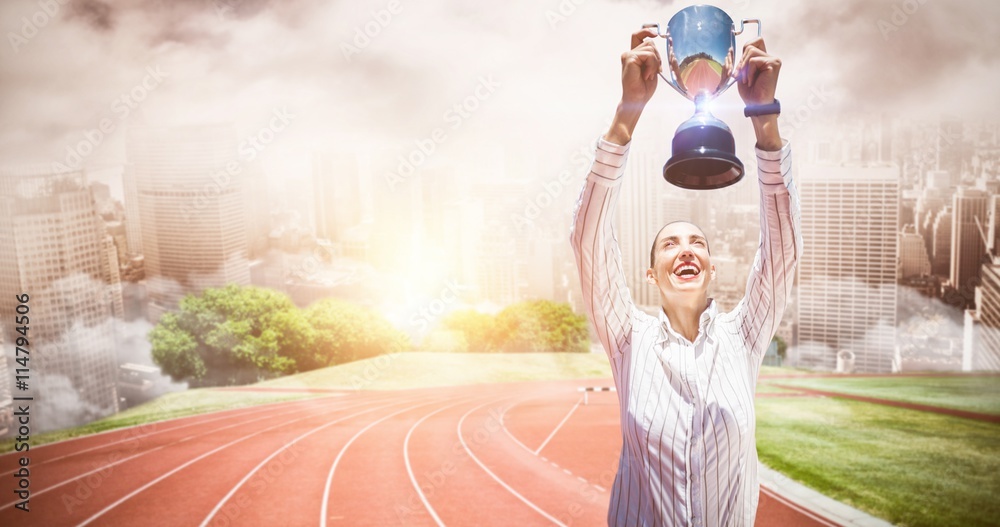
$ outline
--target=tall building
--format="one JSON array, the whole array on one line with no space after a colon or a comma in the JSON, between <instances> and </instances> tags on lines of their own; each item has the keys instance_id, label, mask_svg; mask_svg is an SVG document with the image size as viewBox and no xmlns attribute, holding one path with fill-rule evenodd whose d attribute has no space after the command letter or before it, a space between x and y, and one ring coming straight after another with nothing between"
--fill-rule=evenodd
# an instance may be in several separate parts
<instances>
[{"instance_id":1,"label":"tall building","mask_svg":"<svg viewBox=\"0 0 1000 527\"><path fill-rule=\"evenodd\" d=\"M949 119L942 119L939 124L936 137L936 169L947 172L956 184L961 181L962 176L964 127L962 122Z\"/></svg>"},{"instance_id":2,"label":"tall building","mask_svg":"<svg viewBox=\"0 0 1000 527\"><path fill-rule=\"evenodd\" d=\"M950 280L952 287L960 290L967 289L975 285L974 280L978 278L986 247L985 241L987 224L987 210L988 194L982 190L960 187L953 199L953 215L950 254Z\"/></svg>"},{"instance_id":3,"label":"tall building","mask_svg":"<svg viewBox=\"0 0 1000 527\"><path fill-rule=\"evenodd\" d=\"M965 327L963 357L963 371L983 370L1000 371L1000 256L990 255L990 261L982 266L982 281L976 292L976 308L965 311Z\"/></svg>"},{"instance_id":4,"label":"tall building","mask_svg":"<svg viewBox=\"0 0 1000 527\"><path fill-rule=\"evenodd\" d=\"M347 230L361 223L363 208L360 173L360 160L357 152L333 152L329 153L316 154L313 159L312 175L314 208L314 220L317 238L339 241Z\"/></svg>"},{"instance_id":5,"label":"tall building","mask_svg":"<svg viewBox=\"0 0 1000 527\"><path fill-rule=\"evenodd\" d=\"M931 231L931 259L932 273L937 276L944 278L948 278L950 274L950 270L952 235L953 212L951 207L946 207L939 211L935 217Z\"/></svg>"},{"instance_id":6,"label":"tall building","mask_svg":"<svg viewBox=\"0 0 1000 527\"><path fill-rule=\"evenodd\" d=\"M136 205L126 207L138 211L149 301L149 318L155 322L163 313L175 309L184 295L229 284L250 285L245 188L246 168L237 158L237 137L234 129L222 126L160 127L129 127L127 137L127 154L134 180Z\"/></svg>"},{"instance_id":7,"label":"tall building","mask_svg":"<svg viewBox=\"0 0 1000 527\"><path fill-rule=\"evenodd\" d=\"M626 281L634 303L643 306L657 306L661 304L657 289L646 282L646 271L649 266L649 250L656 234L665 221L661 193L679 190L674 187L666 189L667 185L662 178L662 156L648 152L638 152L633 151L629 155L620 192L619 204L615 212L618 225L616 232L620 245ZM674 219L691 220L685 216Z\"/></svg>"},{"instance_id":8,"label":"tall building","mask_svg":"<svg viewBox=\"0 0 1000 527\"><path fill-rule=\"evenodd\" d=\"M907 225L901 233L899 242L900 248L900 278L906 278L917 276L929 275L931 270L930 261L924 243L923 238L919 234L915 232L912 225Z\"/></svg>"},{"instance_id":9,"label":"tall building","mask_svg":"<svg viewBox=\"0 0 1000 527\"><path fill-rule=\"evenodd\" d=\"M890 372L895 345L897 287L896 282L898 214L900 187L897 168L890 167L809 166L801 170L800 184L803 211L802 226L805 249L799 266L798 307L798 355L801 366L834 370L838 352L845 349L854 353L856 370L867 372Z\"/></svg>"},{"instance_id":10,"label":"tall building","mask_svg":"<svg viewBox=\"0 0 1000 527\"><path fill-rule=\"evenodd\" d=\"M121 290L117 278L118 263L116 253L97 212L84 172L51 173L43 171L24 170L0 172L0 242L5 249L0 252L0 313L6 342L13 342L17 335L15 331L16 296L28 292L31 324L29 337L32 345L31 365L42 376L66 376L83 401L92 406L98 414L85 416L91 419L102 413L117 411L116 377L117 367L112 316L121 311Z\"/></svg>"}]
</instances>

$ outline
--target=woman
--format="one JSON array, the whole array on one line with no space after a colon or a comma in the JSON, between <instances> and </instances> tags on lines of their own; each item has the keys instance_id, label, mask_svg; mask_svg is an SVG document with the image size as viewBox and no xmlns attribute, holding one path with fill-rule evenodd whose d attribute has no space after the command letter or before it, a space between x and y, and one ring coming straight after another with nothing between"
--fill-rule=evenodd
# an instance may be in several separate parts
<instances>
[{"instance_id":1,"label":"woman","mask_svg":"<svg viewBox=\"0 0 1000 527\"><path fill-rule=\"evenodd\" d=\"M761 240L749 278L746 295L732 312L720 313L707 291L715 272L705 235L696 225L677 221L663 227L653 242L647 281L659 289L662 309L655 318L634 307L625 280L612 222L632 132L656 85L661 63L652 28L633 33L631 49L622 55L622 98L608 132L598 142L595 159L575 211L571 236L588 313L610 360L620 402L623 447L608 514L609 525L750 526L754 522L759 494L753 400L760 364L784 312L797 259L801 252L798 195L791 176L790 147L778 135L777 114L753 116L761 205ZM768 54L760 37L746 45L737 68L739 94L749 108L773 102L781 61Z\"/></svg>"}]
</instances>

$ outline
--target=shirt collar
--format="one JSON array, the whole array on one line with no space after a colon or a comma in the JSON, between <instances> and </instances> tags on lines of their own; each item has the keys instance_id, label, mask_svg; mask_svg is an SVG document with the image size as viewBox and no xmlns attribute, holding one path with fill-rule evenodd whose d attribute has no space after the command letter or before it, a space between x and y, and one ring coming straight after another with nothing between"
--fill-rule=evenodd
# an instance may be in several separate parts
<instances>
[{"instance_id":1,"label":"shirt collar","mask_svg":"<svg viewBox=\"0 0 1000 527\"><path fill-rule=\"evenodd\" d=\"M707 334L707 330L718 314L717 302L713 298L708 298L708 305L699 317L699 336ZM673 329L665 312L662 308L659 311L660 331L661 333L659 342L668 341L671 337L681 341L688 341Z\"/></svg>"}]
</instances>

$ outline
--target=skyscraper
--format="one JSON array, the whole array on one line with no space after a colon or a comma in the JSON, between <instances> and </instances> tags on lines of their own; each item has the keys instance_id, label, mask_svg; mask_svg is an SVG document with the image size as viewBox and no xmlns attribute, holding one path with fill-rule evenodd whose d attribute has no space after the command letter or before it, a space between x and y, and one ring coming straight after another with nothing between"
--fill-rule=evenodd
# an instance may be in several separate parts
<instances>
[{"instance_id":1,"label":"skyscraper","mask_svg":"<svg viewBox=\"0 0 1000 527\"><path fill-rule=\"evenodd\" d=\"M915 232L913 225L906 225L900 235L900 278L907 278L915 276L930 275L930 261L924 243L923 238L919 234Z\"/></svg>"},{"instance_id":2,"label":"skyscraper","mask_svg":"<svg viewBox=\"0 0 1000 527\"><path fill-rule=\"evenodd\" d=\"M658 231L664 222L663 205L660 193L681 191L681 189L667 185L661 175L662 162L660 153L632 151L626 165L624 179L621 186L621 199L616 211L619 228L615 230L621 246L623 266L628 286L635 304L645 306L659 306L661 302L656 288L647 283L645 272L649 265L649 250ZM684 217L678 219L691 220Z\"/></svg>"},{"instance_id":3,"label":"skyscraper","mask_svg":"<svg viewBox=\"0 0 1000 527\"><path fill-rule=\"evenodd\" d=\"M952 238L953 211L950 206L944 208L938 212L934 219L932 228L931 259L932 273L937 276L944 278L948 277L950 273L950 265Z\"/></svg>"},{"instance_id":4,"label":"skyscraper","mask_svg":"<svg viewBox=\"0 0 1000 527\"><path fill-rule=\"evenodd\" d=\"M0 314L7 342L13 342L16 303L15 296L28 293L31 325L31 364L41 376L62 376L67 377L80 398L101 413L117 411L116 377L117 371L112 316L122 308L121 290L117 281L118 264L116 254L97 212L83 172L53 173L45 171L22 170L0 172L0 242L6 250L0 252L0 295L6 300L0 304Z\"/></svg>"},{"instance_id":5,"label":"skyscraper","mask_svg":"<svg viewBox=\"0 0 1000 527\"><path fill-rule=\"evenodd\" d=\"M881 167L807 166L801 170L802 226L805 249L799 265L798 310L800 364L806 366L831 370L836 366L836 352L846 348L854 353L856 368L861 372L890 372L895 343L896 301L897 230L900 189L897 167Z\"/></svg>"},{"instance_id":6,"label":"skyscraper","mask_svg":"<svg viewBox=\"0 0 1000 527\"><path fill-rule=\"evenodd\" d=\"M247 168L237 159L237 141L235 129L223 126L159 127L130 127L127 137L127 153L134 180L136 207L127 207L138 211L150 306L149 317L155 322L165 312L175 309L183 295L229 284L250 285L247 238L247 215L244 186Z\"/></svg>"},{"instance_id":7,"label":"skyscraper","mask_svg":"<svg viewBox=\"0 0 1000 527\"><path fill-rule=\"evenodd\" d=\"M950 254L950 277L951 286L959 290L968 289L978 277L985 253L985 241L987 225L987 210L988 194L983 190L960 187L953 198L953 212Z\"/></svg>"}]
</instances>

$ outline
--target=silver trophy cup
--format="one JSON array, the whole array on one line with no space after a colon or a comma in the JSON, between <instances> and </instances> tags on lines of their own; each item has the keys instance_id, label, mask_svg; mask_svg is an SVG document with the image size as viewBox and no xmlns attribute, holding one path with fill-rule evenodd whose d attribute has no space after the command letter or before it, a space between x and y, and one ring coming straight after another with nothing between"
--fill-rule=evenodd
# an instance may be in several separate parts
<instances>
[{"instance_id":1,"label":"silver trophy cup","mask_svg":"<svg viewBox=\"0 0 1000 527\"><path fill-rule=\"evenodd\" d=\"M669 77L661 73L661 77L672 87L695 104L695 115L680 125L672 141L672 155L665 165L663 171L664 179L677 186L690 189L714 189L729 186L739 181L744 176L744 166L735 154L735 143L731 130L708 111L708 103L722 94L736 81L735 64L736 36L743 32L745 24L755 23L760 36L761 26L759 19L742 19L739 30L725 11L714 6L701 5L684 8L668 21L666 34L661 32L659 24L644 24L644 28L653 27L667 42L667 57Z\"/></svg>"}]
</instances>

